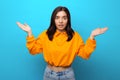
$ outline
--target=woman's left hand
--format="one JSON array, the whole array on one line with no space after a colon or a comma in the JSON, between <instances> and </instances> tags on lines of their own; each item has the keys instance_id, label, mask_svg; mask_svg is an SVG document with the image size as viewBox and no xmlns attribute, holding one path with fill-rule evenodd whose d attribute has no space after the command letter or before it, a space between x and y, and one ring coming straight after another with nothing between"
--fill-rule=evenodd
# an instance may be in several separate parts
<instances>
[{"instance_id":1,"label":"woman's left hand","mask_svg":"<svg viewBox=\"0 0 120 80\"><path fill-rule=\"evenodd\" d=\"M98 28L92 31L91 35L90 36L91 39L94 39L95 36L105 33L108 29L108 27L103 27L105 28Z\"/></svg>"}]
</instances>

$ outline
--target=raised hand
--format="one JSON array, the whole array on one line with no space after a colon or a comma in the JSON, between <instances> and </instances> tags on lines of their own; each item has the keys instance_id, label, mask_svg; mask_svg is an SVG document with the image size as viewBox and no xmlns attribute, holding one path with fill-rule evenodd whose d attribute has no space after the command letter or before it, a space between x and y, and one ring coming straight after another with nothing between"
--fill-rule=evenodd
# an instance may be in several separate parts
<instances>
[{"instance_id":1,"label":"raised hand","mask_svg":"<svg viewBox=\"0 0 120 80\"><path fill-rule=\"evenodd\" d=\"M94 39L95 36L105 33L108 29L108 27L103 27L105 28L98 28L92 31L91 35L90 36L91 39Z\"/></svg>"},{"instance_id":2,"label":"raised hand","mask_svg":"<svg viewBox=\"0 0 120 80\"><path fill-rule=\"evenodd\" d=\"M22 24L19 22L17 22L17 24L23 31L27 32L30 37L32 35L32 31L29 25L27 24Z\"/></svg>"}]
</instances>

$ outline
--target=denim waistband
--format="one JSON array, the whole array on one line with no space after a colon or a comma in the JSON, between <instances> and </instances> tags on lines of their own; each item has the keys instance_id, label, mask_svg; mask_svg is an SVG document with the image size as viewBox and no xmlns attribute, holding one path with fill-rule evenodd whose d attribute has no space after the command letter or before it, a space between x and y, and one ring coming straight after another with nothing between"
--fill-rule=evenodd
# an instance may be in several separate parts
<instances>
[{"instance_id":1,"label":"denim waistband","mask_svg":"<svg viewBox=\"0 0 120 80\"><path fill-rule=\"evenodd\" d=\"M74 73L73 69L70 67L65 69L65 70L58 72L56 72L52 70L47 66L45 70L44 76L44 80L75 80Z\"/></svg>"},{"instance_id":2,"label":"denim waistband","mask_svg":"<svg viewBox=\"0 0 120 80\"><path fill-rule=\"evenodd\" d=\"M61 76L66 74L70 71L73 70L71 69L73 68L69 67L63 71L57 72L56 72L52 70L48 67L46 67L46 71L47 71L51 74L53 74L57 76Z\"/></svg>"}]
</instances>

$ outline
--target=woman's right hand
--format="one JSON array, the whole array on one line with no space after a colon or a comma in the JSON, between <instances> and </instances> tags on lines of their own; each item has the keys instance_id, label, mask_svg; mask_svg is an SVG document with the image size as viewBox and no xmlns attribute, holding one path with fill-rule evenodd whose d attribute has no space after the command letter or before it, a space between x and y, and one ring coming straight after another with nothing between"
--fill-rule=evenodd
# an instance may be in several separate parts
<instances>
[{"instance_id":1,"label":"woman's right hand","mask_svg":"<svg viewBox=\"0 0 120 80\"><path fill-rule=\"evenodd\" d=\"M19 22L17 22L17 25L24 31L28 33L28 36L31 36L32 35L32 31L29 25L27 24L22 24Z\"/></svg>"}]
</instances>

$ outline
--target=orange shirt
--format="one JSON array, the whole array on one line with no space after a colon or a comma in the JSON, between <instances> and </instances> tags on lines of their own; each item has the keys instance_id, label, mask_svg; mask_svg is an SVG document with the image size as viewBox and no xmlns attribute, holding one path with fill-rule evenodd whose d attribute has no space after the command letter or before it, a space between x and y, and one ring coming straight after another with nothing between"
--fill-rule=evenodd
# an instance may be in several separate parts
<instances>
[{"instance_id":1,"label":"orange shirt","mask_svg":"<svg viewBox=\"0 0 120 80\"><path fill-rule=\"evenodd\" d=\"M88 39L85 45L80 35L76 32L75 33L73 37L70 41L65 41L67 40L67 36L66 32L62 32L56 31L55 33L52 41L50 41L46 33L46 30L44 31L39 35L37 39L34 38L34 36L28 37L27 36L27 41L26 45L31 54L37 54L42 52L44 57L45 61L50 64L56 66L70 66L72 63L74 59L77 55L85 59L88 59L89 58L91 54L94 50L96 46L96 41L89 38Z\"/></svg>"}]
</instances>

